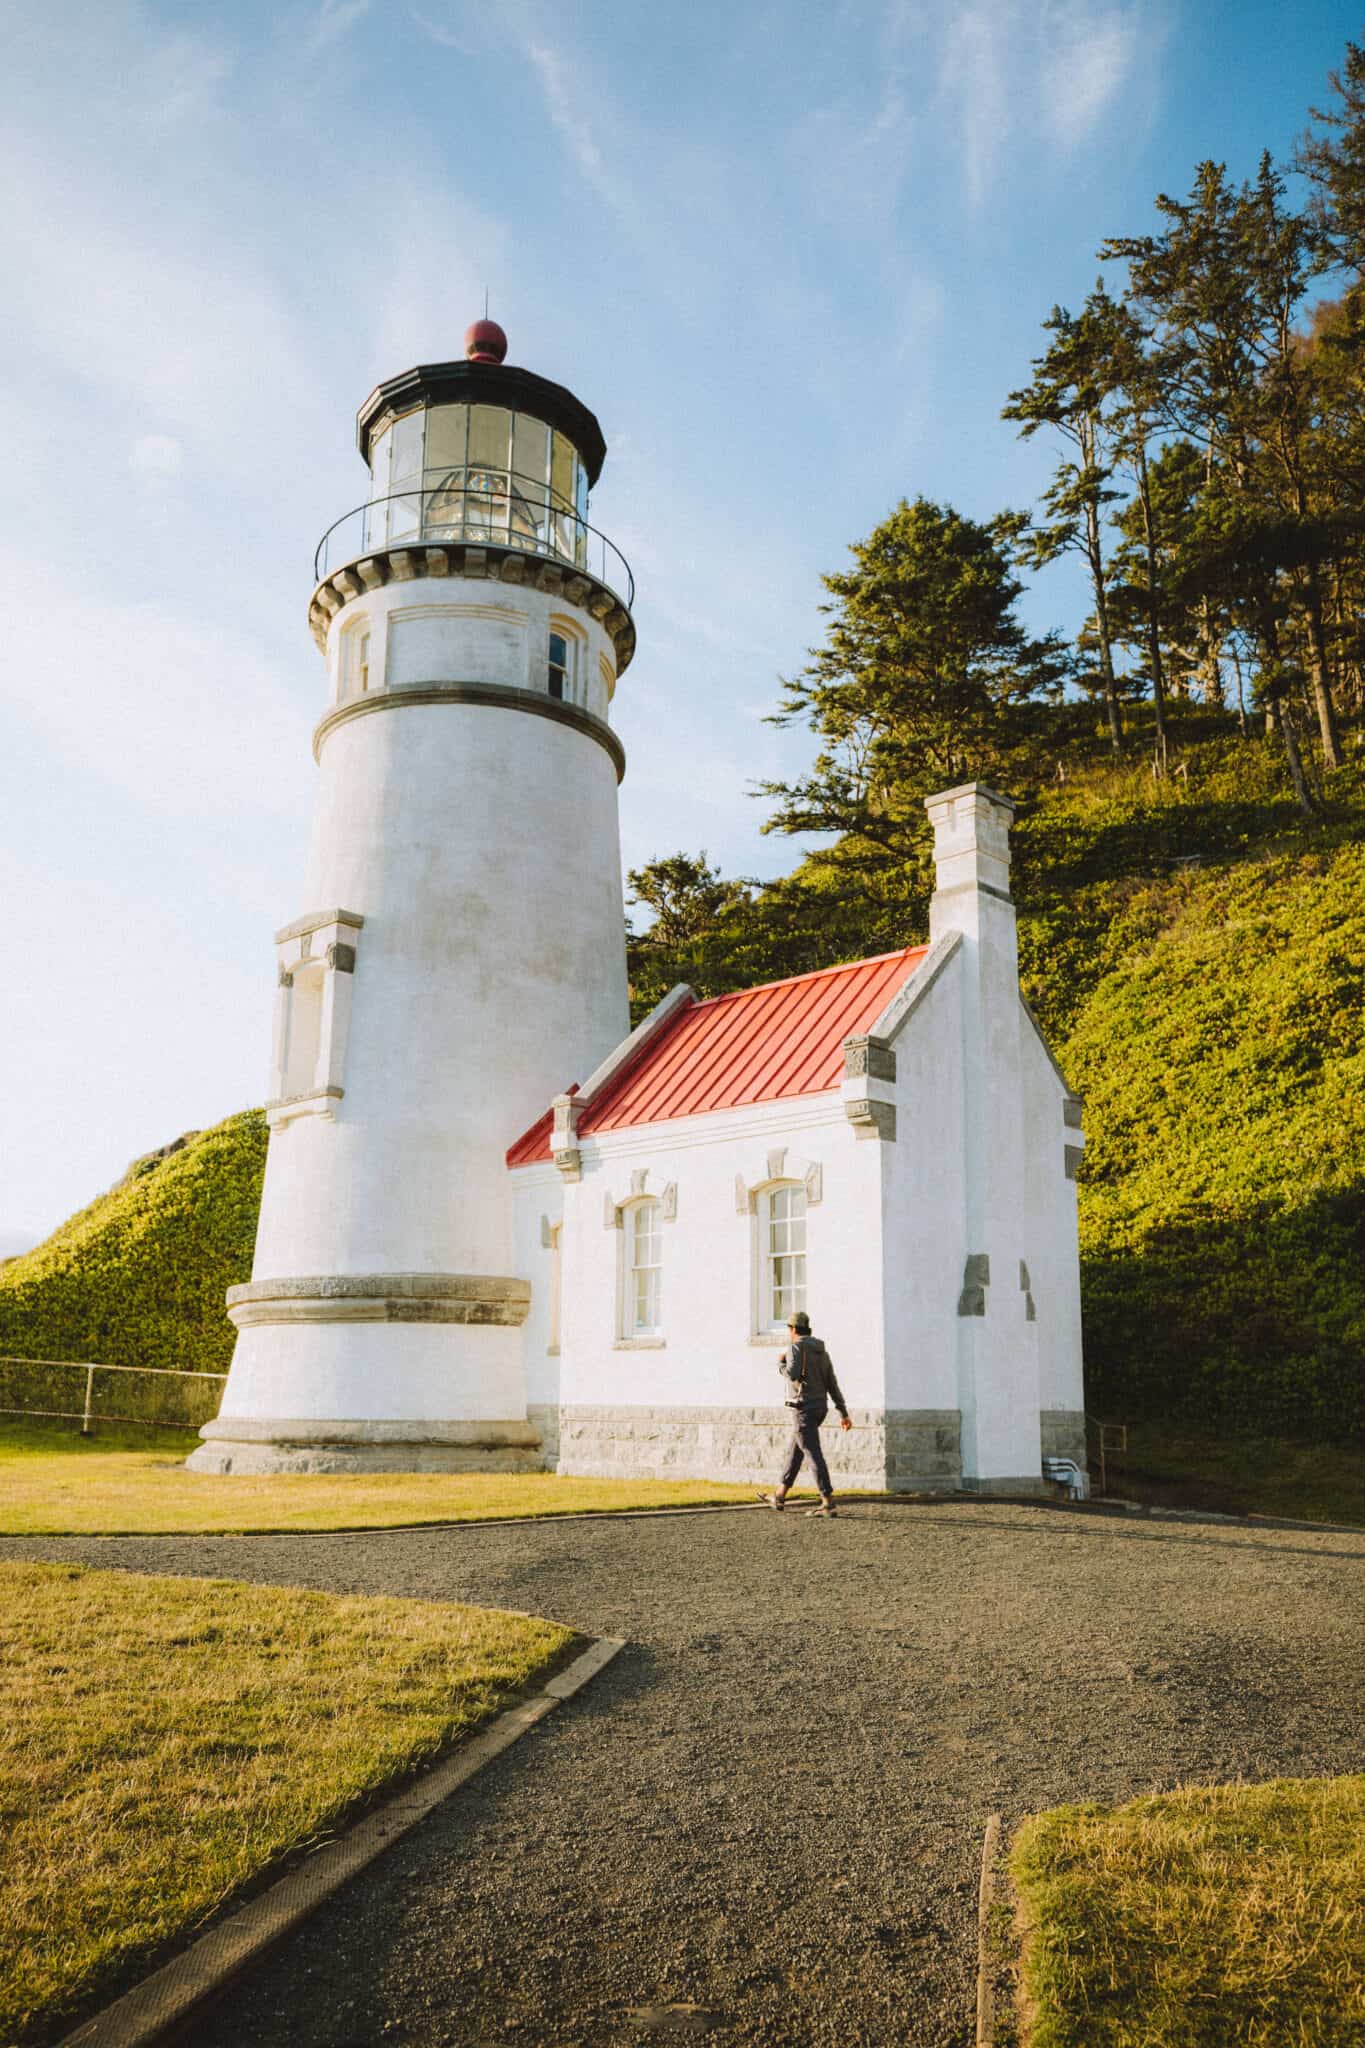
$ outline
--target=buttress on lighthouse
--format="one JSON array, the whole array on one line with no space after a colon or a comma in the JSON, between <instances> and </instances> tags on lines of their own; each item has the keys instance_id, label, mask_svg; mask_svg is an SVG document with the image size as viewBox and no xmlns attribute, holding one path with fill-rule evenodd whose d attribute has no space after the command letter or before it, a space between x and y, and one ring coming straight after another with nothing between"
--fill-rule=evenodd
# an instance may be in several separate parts
<instances>
[{"instance_id":1,"label":"buttress on lighthouse","mask_svg":"<svg viewBox=\"0 0 1365 2048\"><path fill-rule=\"evenodd\" d=\"M680 984L630 1031L617 799L625 755L609 721L614 690L635 649L630 570L586 516L606 450L596 417L565 388L507 362L503 331L485 319L468 331L465 360L418 367L377 386L357 418L370 495L323 537L310 616L331 699L313 735L319 775L306 883L279 933L268 1160L252 1278L227 1296L238 1337L221 1410L189 1464L205 1472L539 1469L594 1475L771 1479L789 1427L776 1365L791 1317L804 1309L831 1347L856 1428L828 1446L836 1481L877 1489L1086 1487L1076 1191L1083 1114L1019 991L1008 798L974 782L928 798L937 878L926 939L885 955L706 1000Z\"/></svg>"}]
</instances>

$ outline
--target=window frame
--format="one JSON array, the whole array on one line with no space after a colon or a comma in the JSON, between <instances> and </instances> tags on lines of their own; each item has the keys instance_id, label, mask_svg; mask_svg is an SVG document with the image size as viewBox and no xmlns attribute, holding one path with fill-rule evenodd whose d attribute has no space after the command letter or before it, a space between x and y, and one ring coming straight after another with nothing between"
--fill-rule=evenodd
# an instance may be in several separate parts
<instances>
[{"instance_id":1,"label":"window frame","mask_svg":"<svg viewBox=\"0 0 1365 2048\"><path fill-rule=\"evenodd\" d=\"M619 1265L617 1328L619 1343L657 1344L663 1342L662 1291L663 1263L663 1204L660 1196L646 1194L633 1198L620 1206L621 1255ZM636 1278L643 1273L652 1275L652 1321L638 1321L639 1290ZM646 1236L654 1257L643 1265L638 1258L641 1237L640 1224L647 1218L653 1223Z\"/></svg>"},{"instance_id":2,"label":"window frame","mask_svg":"<svg viewBox=\"0 0 1365 2048\"><path fill-rule=\"evenodd\" d=\"M759 1339L773 1339L785 1334L790 1318L807 1307L809 1246L809 1193L803 1180L788 1176L764 1184L754 1192L752 1322L752 1335ZM788 1287L778 1290L774 1265L779 1258L790 1259L797 1270ZM786 1246L778 1252L773 1249L773 1231L776 1223L784 1223L789 1234ZM789 1239L792 1222L800 1222L800 1245L794 1249ZM783 1197L789 1206L785 1217L774 1217L774 1202ZM799 1211L793 1217L790 1204L799 1202Z\"/></svg>"},{"instance_id":3,"label":"window frame","mask_svg":"<svg viewBox=\"0 0 1365 2048\"><path fill-rule=\"evenodd\" d=\"M573 638L558 627L550 626L547 637L547 691L552 700L558 702L573 702L574 669ZM557 643L564 650L562 663L556 661L554 651ZM556 690L556 680L560 686Z\"/></svg>"}]
</instances>

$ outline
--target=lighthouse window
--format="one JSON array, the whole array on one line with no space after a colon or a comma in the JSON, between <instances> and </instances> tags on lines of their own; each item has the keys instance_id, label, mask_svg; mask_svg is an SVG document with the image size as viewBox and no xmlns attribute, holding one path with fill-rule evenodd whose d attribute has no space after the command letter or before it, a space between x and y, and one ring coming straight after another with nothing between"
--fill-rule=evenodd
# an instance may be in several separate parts
<instances>
[{"instance_id":1,"label":"lighthouse window","mask_svg":"<svg viewBox=\"0 0 1365 2048\"><path fill-rule=\"evenodd\" d=\"M570 697L570 647L566 637L553 632L549 637L548 680L549 695L556 700L563 700Z\"/></svg>"},{"instance_id":2,"label":"lighthouse window","mask_svg":"<svg viewBox=\"0 0 1365 2048\"><path fill-rule=\"evenodd\" d=\"M781 1330L806 1303L806 1194L803 1186L791 1184L774 1187L759 1201L758 1215L762 1264L760 1328Z\"/></svg>"},{"instance_id":3,"label":"lighthouse window","mask_svg":"<svg viewBox=\"0 0 1365 2048\"><path fill-rule=\"evenodd\" d=\"M367 623L362 619L354 621L345 628L341 644L340 673L340 694L345 698L368 690L370 683L370 631Z\"/></svg>"},{"instance_id":4,"label":"lighthouse window","mask_svg":"<svg viewBox=\"0 0 1365 2048\"><path fill-rule=\"evenodd\" d=\"M623 1335L629 1337L657 1335L660 1325L661 1299L661 1203L650 1198L633 1204L624 1212L628 1239L628 1262Z\"/></svg>"}]
</instances>

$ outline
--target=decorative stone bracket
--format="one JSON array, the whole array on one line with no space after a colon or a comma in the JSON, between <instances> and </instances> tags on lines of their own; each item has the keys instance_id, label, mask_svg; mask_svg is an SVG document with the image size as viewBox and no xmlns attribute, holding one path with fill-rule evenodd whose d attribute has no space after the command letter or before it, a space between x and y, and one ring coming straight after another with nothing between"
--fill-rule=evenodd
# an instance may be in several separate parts
<instances>
[{"instance_id":1,"label":"decorative stone bracket","mask_svg":"<svg viewBox=\"0 0 1365 2048\"><path fill-rule=\"evenodd\" d=\"M896 1139L896 1054L887 1041L869 1034L848 1038L844 1043L844 1075L841 1090L845 1113L858 1138L874 1138L890 1142Z\"/></svg>"},{"instance_id":2,"label":"decorative stone bracket","mask_svg":"<svg viewBox=\"0 0 1365 2048\"><path fill-rule=\"evenodd\" d=\"M759 1193L766 1187L780 1181L801 1181L804 1185L808 1208L820 1204L823 1193L823 1172L821 1162L789 1158L787 1147L774 1147L766 1155L765 1170L756 1172L750 1180L741 1173L735 1177L735 1203L737 1215L745 1216L754 1213Z\"/></svg>"},{"instance_id":3,"label":"decorative stone bracket","mask_svg":"<svg viewBox=\"0 0 1365 2048\"><path fill-rule=\"evenodd\" d=\"M350 600L390 582L407 582L419 579L459 577L528 586L562 597L600 621L613 641L618 676L630 663L636 647L635 627L631 615L616 593L597 578L561 560L526 553L515 546L488 542L482 545L401 545L376 549L329 573L316 587L309 608L309 623L318 650L323 651L331 622Z\"/></svg>"},{"instance_id":4,"label":"decorative stone bracket","mask_svg":"<svg viewBox=\"0 0 1365 2048\"><path fill-rule=\"evenodd\" d=\"M650 1168L632 1169L630 1193L618 1199L608 1192L604 1195L603 1222L607 1230L622 1229L624 1222L624 1209L632 1201L650 1195L647 1185ZM664 1186L660 1194L652 1198L660 1201L661 1220L669 1223L677 1220L677 1183L669 1180Z\"/></svg>"},{"instance_id":5,"label":"decorative stone bracket","mask_svg":"<svg viewBox=\"0 0 1365 2048\"><path fill-rule=\"evenodd\" d=\"M553 1119L551 1146L553 1161L564 1180L574 1182L581 1180L581 1153L577 1140L577 1122L583 1106L582 1100L571 1093L555 1096L552 1103Z\"/></svg>"},{"instance_id":6,"label":"decorative stone bracket","mask_svg":"<svg viewBox=\"0 0 1365 2048\"><path fill-rule=\"evenodd\" d=\"M984 1316L986 1312L986 1293L990 1280L990 1257L984 1253L967 1254L964 1266L962 1290L959 1297L957 1312L959 1317Z\"/></svg>"},{"instance_id":7,"label":"decorative stone bracket","mask_svg":"<svg viewBox=\"0 0 1365 2048\"><path fill-rule=\"evenodd\" d=\"M268 1123L272 1130L303 1114L333 1119L336 1103L344 1097L343 1075L350 1020L358 936L365 918L352 910L334 909L307 914L276 932L277 975L270 1090L266 1105Z\"/></svg>"},{"instance_id":8,"label":"decorative stone bracket","mask_svg":"<svg viewBox=\"0 0 1365 2048\"><path fill-rule=\"evenodd\" d=\"M1027 1264L1022 1258L1019 1262L1019 1287L1024 1296L1025 1320L1031 1322L1036 1321L1036 1307L1031 1288L1031 1280Z\"/></svg>"}]
</instances>

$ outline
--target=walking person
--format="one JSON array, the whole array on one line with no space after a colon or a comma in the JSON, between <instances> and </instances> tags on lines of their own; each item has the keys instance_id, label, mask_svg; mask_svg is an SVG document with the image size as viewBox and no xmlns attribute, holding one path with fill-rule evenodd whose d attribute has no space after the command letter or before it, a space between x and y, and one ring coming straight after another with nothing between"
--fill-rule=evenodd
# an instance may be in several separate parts
<instances>
[{"instance_id":1,"label":"walking person","mask_svg":"<svg viewBox=\"0 0 1365 2048\"><path fill-rule=\"evenodd\" d=\"M801 1310L788 1322L789 1346L779 1357L779 1368L787 1383L785 1405L792 1411L793 1433L781 1480L773 1493L761 1492L759 1498L780 1512L805 1458L809 1456L821 1497L821 1507L809 1512L830 1517L836 1515L829 1472L818 1434L826 1418L831 1397L839 1412L841 1429L847 1431L853 1426L834 1372L833 1363L823 1341L812 1335L809 1315Z\"/></svg>"}]
</instances>

